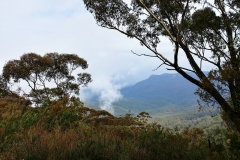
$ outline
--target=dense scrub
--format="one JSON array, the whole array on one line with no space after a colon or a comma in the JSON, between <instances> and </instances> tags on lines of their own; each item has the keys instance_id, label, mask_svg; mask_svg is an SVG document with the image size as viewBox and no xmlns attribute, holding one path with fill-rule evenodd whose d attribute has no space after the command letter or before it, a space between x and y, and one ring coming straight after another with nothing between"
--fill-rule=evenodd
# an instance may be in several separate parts
<instances>
[{"instance_id":1,"label":"dense scrub","mask_svg":"<svg viewBox=\"0 0 240 160\"><path fill-rule=\"evenodd\" d=\"M120 117L115 117L105 111L98 111L84 107L67 107L60 101L55 101L48 106L35 108L28 107L26 104L19 101L8 99L0 99L0 159L23 159L27 160L54 159L119 159L125 160L132 159L177 159L181 160L194 159L240 159L240 154L239 150L240 146L240 135L229 131L215 130L210 136L206 136L201 128L187 128L180 132L177 128L172 130L164 127L158 124L147 124L148 113L143 112L134 118L130 114Z\"/></svg>"}]
</instances>

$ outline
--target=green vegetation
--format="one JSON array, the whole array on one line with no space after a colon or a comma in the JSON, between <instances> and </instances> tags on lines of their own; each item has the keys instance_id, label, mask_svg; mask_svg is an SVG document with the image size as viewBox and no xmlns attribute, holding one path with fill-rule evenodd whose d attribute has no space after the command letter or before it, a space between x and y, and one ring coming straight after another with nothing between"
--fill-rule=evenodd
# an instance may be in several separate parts
<instances>
[{"instance_id":1,"label":"green vegetation","mask_svg":"<svg viewBox=\"0 0 240 160\"><path fill-rule=\"evenodd\" d=\"M225 128L221 115L217 109L207 110L199 110L199 106L195 105L191 106L184 107L186 106L179 106L171 104L163 107L157 108L152 107L152 110L151 107L151 101L148 102L144 101L145 103L139 103L142 101L131 101L134 103L127 103L129 100L126 101L124 99L116 103L114 103L115 106L113 107L115 112L115 116L119 116L127 114L131 114L135 117L139 112L144 111L148 113L153 118L149 119L149 122L154 122L160 124L165 127L172 128L176 126L180 129L182 130L186 127L197 127L202 129L206 132L212 132L214 129L219 128ZM100 107L96 104L98 103L86 103L86 105L90 108L97 109L95 110L100 110ZM143 106L146 102L147 105ZM123 104L121 101L125 101ZM155 106L154 102L152 106ZM120 104L120 106L117 105ZM133 108L136 107L135 109Z\"/></svg>"},{"instance_id":2,"label":"green vegetation","mask_svg":"<svg viewBox=\"0 0 240 160\"><path fill-rule=\"evenodd\" d=\"M4 160L15 159L35 160L46 159L119 159L125 160L130 159L157 159L177 159L181 160L194 159L239 159L240 135L236 133L230 132L223 130L216 130L209 135L204 134L204 130L197 128L186 128L180 132L178 128L172 129L165 128L158 124L152 123L146 123L149 117L146 112L142 112L137 116L133 118L130 114L120 117L115 117L105 111L99 111L83 107L70 107L64 106L64 102L59 100L55 101L49 106L33 108L16 101L15 104L12 100L0 98L0 159Z\"/></svg>"},{"instance_id":3,"label":"green vegetation","mask_svg":"<svg viewBox=\"0 0 240 160\"><path fill-rule=\"evenodd\" d=\"M207 110L205 111L200 111L198 110L198 106L194 106L186 107L185 108L181 107L177 110L175 105L172 109L169 105L169 107L165 107L160 109L147 111L152 117L151 121L153 122L157 122L163 125L163 126L172 128L176 126L182 130L186 127L191 127L189 128L197 127L202 129L207 133L211 133L214 129L219 128L225 128L223 121L219 113L215 110L211 112Z\"/></svg>"}]
</instances>

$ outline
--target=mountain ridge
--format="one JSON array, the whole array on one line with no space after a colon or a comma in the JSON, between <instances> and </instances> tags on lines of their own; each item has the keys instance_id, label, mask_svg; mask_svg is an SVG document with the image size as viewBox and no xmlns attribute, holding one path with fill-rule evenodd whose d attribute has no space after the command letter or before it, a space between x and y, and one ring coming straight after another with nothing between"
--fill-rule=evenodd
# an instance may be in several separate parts
<instances>
[{"instance_id":1,"label":"mountain ridge","mask_svg":"<svg viewBox=\"0 0 240 160\"><path fill-rule=\"evenodd\" d=\"M112 106L119 108L116 110L124 110L130 111L133 113L138 113L143 111L152 110L168 106L174 106L175 110L171 109L172 112L178 111L178 108L193 106L198 106L197 100L199 97L193 93L197 90L197 86L196 86L187 80L178 73L166 73L159 75L152 75L148 78L138 82L133 85L124 87L120 91L123 97L119 100L114 102ZM99 96L94 95L92 99L88 102L86 104L95 108L99 109L99 102ZM189 72L190 75L197 79L197 76L193 73ZM118 115L121 113L114 112ZM207 72L204 73L207 74Z\"/></svg>"},{"instance_id":2,"label":"mountain ridge","mask_svg":"<svg viewBox=\"0 0 240 160\"><path fill-rule=\"evenodd\" d=\"M120 90L121 94L123 95L123 99L113 104L121 107L133 110L139 110L135 108L138 104L138 108L144 109L143 105L149 105L149 107L146 107L146 110L164 107L164 106L168 105L183 106L187 107L188 106L196 105L197 103L198 96L194 95L195 90L196 91L197 87L179 74L178 73L172 74L165 73L161 75L151 75L149 78L139 82L131 86L128 86ZM194 73L188 73L192 75Z\"/></svg>"}]
</instances>

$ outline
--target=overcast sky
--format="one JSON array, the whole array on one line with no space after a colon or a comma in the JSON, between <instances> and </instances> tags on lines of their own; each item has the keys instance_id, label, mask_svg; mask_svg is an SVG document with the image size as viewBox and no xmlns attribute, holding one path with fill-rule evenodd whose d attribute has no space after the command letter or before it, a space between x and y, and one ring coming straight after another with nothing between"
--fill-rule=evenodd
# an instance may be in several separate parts
<instances>
[{"instance_id":1,"label":"overcast sky","mask_svg":"<svg viewBox=\"0 0 240 160\"><path fill-rule=\"evenodd\" d=\"M0 0L0 55L1 53L0 63L1 69L7 61L14 59L18 59L22 54L32 52L42 55L49 52L68 53L74 53L88 61L89 67L86 71L92 75L93 81L88 87L97 93L105 93L109 89L117 90L125 85L134 83L147 78L153 74L161 74L165 72L166 67L153 71L161 63L157 59L146 57L139 57L131 53L131 50L140 54L145 54L150 52L143 48L136 40L127 38L116 31L110 30L97 26L93 17L84 7L82 0L15 0ZM162 40L161 45L161 52L167 55L172 53L173 49L170 44L166 40ZM83 100L87 95L81 95ZM110 91L109 94L114 95Z\"/></svg>"}]
</instances>

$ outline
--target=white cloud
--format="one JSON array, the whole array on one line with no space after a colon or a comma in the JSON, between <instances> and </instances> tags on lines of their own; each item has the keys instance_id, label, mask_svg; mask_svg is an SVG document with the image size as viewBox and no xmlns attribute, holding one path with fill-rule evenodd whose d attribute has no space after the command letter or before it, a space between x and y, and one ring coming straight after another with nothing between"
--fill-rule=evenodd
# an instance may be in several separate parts
<instances>
[{"instance_id":1,"label":"white cloud","mask_svg":"<svg viewBox=\"0 0 240 160\"><path fill-rule=\"evenodd\" d=\"M124 82L123 84L122 81L125 77L122 75L109 76L105 75L101 74L103 75L94 76L94 83L89 84L89 89L88 87L87 91L83 89L81 92L81 100L86 101L88 101L91 96L94 95L98 95L99 99L99 106L102 110L106 110L111 113L114 114L114 109L112 104L122 98L122 96L120 92L120 89L124 86ZM90 89L93 94L89 94L88 90ZM87 98L86 96L87 94Z\"/></svg>"}]
</instances>

